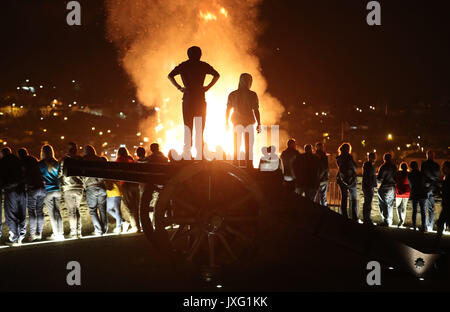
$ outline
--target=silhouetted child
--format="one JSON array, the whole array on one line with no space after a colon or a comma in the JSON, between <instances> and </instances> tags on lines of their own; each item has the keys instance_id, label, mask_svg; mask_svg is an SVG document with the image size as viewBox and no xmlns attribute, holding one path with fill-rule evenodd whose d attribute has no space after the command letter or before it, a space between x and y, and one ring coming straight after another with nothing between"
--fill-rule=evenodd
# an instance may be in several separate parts
<instances>
[{"instance_id":1,"label":"silhouetted child","mask_svg":"<svg viewBox=\"0 0 450 312\"><path fill-rule=\"evenodd\" d=\"M439 244L445 225L449 226L450 222L450 179L449 174L450 176L450 161L445 161L443 165L444 180L442 186L441 193L442 191L442 209L439 218L437 222L437 244Z\"/></svg>"}]
</instances>

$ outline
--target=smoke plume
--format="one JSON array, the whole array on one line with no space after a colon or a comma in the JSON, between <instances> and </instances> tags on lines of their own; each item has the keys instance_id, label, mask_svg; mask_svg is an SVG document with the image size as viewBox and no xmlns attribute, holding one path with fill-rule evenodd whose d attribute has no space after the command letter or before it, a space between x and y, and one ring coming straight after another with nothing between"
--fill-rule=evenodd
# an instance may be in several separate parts
<instances>
[{"instance_id":1,"label":"smoke plume","mask_svg":"<svg viewBox=\"0 0 450 312\"><path fill-rule=\"evenodd\" d=\"M188 47L195 45L200 46L203 52L202 60L212 65L221 75L219 81L207 94L208 107L205 139L208 145L213 145L212 140L217 140L218 134L224 130L227 95L237 88L240 73L247 72L253 75L253 90L259 95L262 124L277 124L284 109L276 99L266 92L266 81L261 72L260 63L254 52L257 45L256 39L261 30L258 21L258 7L260 0L122 0L106 0L107 15L107 36L118 47L122 64L137 87L138 97L142 103L155 109L155 116L140 122L140 130L144 136L161 143L164 152L171 147L179 147L182 142L182 131L174 130L175 126L182 124L181 105L182 93L175 89L167 78L168 73L178 64L187 58L186 51Z\"/></svg>"}]
</instances>

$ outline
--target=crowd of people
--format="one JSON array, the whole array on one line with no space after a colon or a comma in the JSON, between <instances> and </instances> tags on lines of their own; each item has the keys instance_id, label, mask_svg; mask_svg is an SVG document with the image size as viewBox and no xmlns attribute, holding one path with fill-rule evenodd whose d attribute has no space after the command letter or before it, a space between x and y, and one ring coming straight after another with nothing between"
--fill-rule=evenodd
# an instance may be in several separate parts
<instances>
[{"instance_id":1,"label":"crowd of people","mask_svg":"<svg viewBox=\"0 0 450 312\"><path fill-rule=\"evenodd\" d=\"M0 150L0 188L4 196L0 194L0 238L2 233L2 209L5 213L5 222L9 230L6 244L19 245L26 241L32 242L42 240L42 234L44 226L44 206L46 207L50 220L52 232L51 236L46 238L50 240L63 240L67 238L81 238L82 222L80 214L80 206L84 194L94 230L93 235L99 236L108 232L108 212L115 220L115 227L112 232L117 234L138 232L142 229L139 220L139 207L142 198L148 198L148 192L153 193L153 189L134 183L101 179L92 177L68 176L64 174L64 162L69 158L90 161L109 161L106 157L97 155L95 148L90 145L85 145L83 155L78 154L79 149L76 143L70 142L67 146L67 153L59 162L55 157L53 146L47 144L42 146L40 160L30 154L26 148L18 149L16 155L8 146ZM136 150L137 160L133 158L125 147L119 147L116 162L169 162L160 150L157 142L150 145L151 154L147 157L145 148L140 147ZM62 198L65 203L70 231L66 237L64 231L64 220L61 210L61 202ZM123 218L121 207L129 217L128 222ZM27 212L29 217L29 234L27 237ZM4 197L4 210L1 202Z\"/></svg>"},{"instance_id":2,"label":"crowd of people","mask_svg":"<svg viewBox=\"0 0 450 312\"><path fill-rule=\"evenodd\" d=\"M70 142L67 146L67 153L60 161L56 160L52 145L42 145L40 159L31 156L26 148L19 149L15 155L8 146L0 150L0 188L4 196L0 196L0 220L2 215L2 198L4 198L5 222L9 230L7 244L20 245L26 240L31 242L41 240L44 224L44 206L46 207L50 220L52 233L48 240L61 240L81 237L82 223L80 212L80 207L84 194L94 230L93 235L102 235L108 232L107 213L115 219L115 226L112 233L131 233L141 231L139 212L140 205L149 204L153 197L154 191L163 186L148 185L90 177L68 176L64 173L64 162L69 158L90 161L108 161L107 157L97 155L95 148L90 145L85 145L83 155L78 154L79 149L76 143ZM357 165L352 156L350 143L344 143L338 148L336 181L341 193L340 212L348 219L348 202L350 202L350 214L353 221L370 225L374 225L371 219L374 194L378 190L378 204L383 226L392 226L394 207L397 213L398 227L404 226L406 218L406 209L409 199L412 204L412 224L414 231L418 228L417 213L420 208L420 230L424 232L432 231L434 227L435 198L439 193L442 197L442 209L439 219L436 223L439 238L445 226L450 224L449 187L450 161L444 161L442 168L444 179L441 180L441 167L434 161L435 155L431 150L427 152L427 160L420 165L414 160L409 165L404 161L397 168L390 153L383 154L383 163L377 171L375 167L376 153L369 153L362 167L362 191L364 199L361 219L358 210L357 179ZM262 159L259 166L261 170L281 169L283 173L283 183L287 192L305 197L327 207L327 194L330 178L329 160L323 142L316 143L314 147L309 144L305 145L303 154L298 151L296 141L290 138L285 149L281 154L280 163ZM120 147L117 152L116 162L132 163L137 162L166 163L173 160L169 152L169 159L160 151L157 142L150 145L150 154L142 147L137 147L135 160L125 147ZM64 230L64 220L61 210L61 199L64 199L70 231L66 236ZM267 147L263 154L271 155L273 147ZM27 237L27 213L29 222L29 234ZM122 208L127 216L127 221L122 214ZM0 222L0 236L3 223Z\"/></svg>"},{"instance_id":3,"label":"crowd of people","mask_svg":"<svg viewBox=\"0 0 450 312\"><path fill-rule=\"evenodd\" d=\"M443 233L445 224L450 225L449 187L450 161L444 161L442 168L444 179L441 180L441 167L434 161L435 153L431 151L426 152L427 160L422 163L419 169L418 161L412 161L409 165L404 161L397 167L392 158L392 154L386 153L383 157L383 163L377 171L375 167L376 156L374 152L368 154L367 160L363 165L362 190L364 199L362 221L358 213L357 176L357 165L351 154L351 144L345 142L339 147L336 161L338 169L336 180L341 192L341 199L340 208L341 214L348 218L348 200L350 204L351 219L360 223L374 225L371 219L373 197L377 188L378 192L378 204L383 226L391 226L393 222L393 212L396 207L398 219L398 227L403 227L406 217L406 209L409 199L412 203L412 228L417 231L417 212L419 207L421 219L420 230L424 232L432 231L434 227L435 198L439 193L442 197L442 210L439 219L436 223L439 236ZM327 191L330 178L330 172L327 154L322 143L316 143L314 153L312 145L308 144L304 146L304 153L300 153L297 149L295 139L290 139L280 157L283 165L284 177L284 183L288 191L308 198L322 205L327 206Z\"/></svg>"}]
</instances>

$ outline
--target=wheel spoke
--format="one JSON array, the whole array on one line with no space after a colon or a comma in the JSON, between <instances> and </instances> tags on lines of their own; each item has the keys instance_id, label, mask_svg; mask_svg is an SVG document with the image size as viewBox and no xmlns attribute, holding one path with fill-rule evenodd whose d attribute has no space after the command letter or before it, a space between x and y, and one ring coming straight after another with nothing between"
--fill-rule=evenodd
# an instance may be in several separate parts
<instances>
[{"instance_id":1,"label":"wheel spoke","mask_svg":"<svg viewBox=\"0 0 450 312\"><path fill-rule=\"evenodd\" d=\"M251 241L251 239L246 235L240 231L228 225L226 225L225 228L225 230L232 234L233 234L238 237L242 240L247 242L250 243Z\"/></svg>"},{"instance_id":2,"label":"wheel spoke","mask_svg":"<svg viewBox=\"0 0 450 312\"><path fill-rule=\"evenodd\" d=\"M198 237L197 237L192 246L188 254L187 260L192 261L193 256L194 257L198 250L206 234L203 232L202 231Z\"/></svg>"},{"instance_id":3,"label":"wheel spoke","mask_svg":"<svg viewBox=\"0 0 450 312\"><path fill-rule=\"evenodd\" d=\"M232 203L226 207L226 210L231 210L236 209L240 207L244 204L249 200L250 200L252 196L251 194L247 194L243 196L239 199L232 202L234 203Z\"/></svg>"},{"instance_id":4,"label":"wheel spoke","mask_svg":"<svg viewBox=\"0 0 450 312\"><path fill-rule=\"evenodd\" d=\"M175 229L173 233L171 233L170 237L170 241L173 241L177 235L178 236L179 236L181 231L183 230L186 225L182 224L179 228Z\"/></svg>"},{"instance_id":5,"label":"wheel spoke","mask_svg":"<svg viewBox=\"0 0 450 312\"><path fill-rule=\"evenodd\" d=\"M209 255L210 267L214 267L215 265L215 239L214 234L208 234Z\"/></svg>"},{"instance_id":6,"label":"wheel spoke","mask_svg":"<svg viewBox=\"0 0 450 312\"><path fill-rule=\"evenodd\" d=\"M224 246L225 248L233 259L234 260L238 259L232 250L230 246L223 235L219 233L217 233L217 235Z\"/></svg>"},{"instance_id":7,"label":"wheel spoke","mask_svg":"<svg viewBox=\"0 0 450 312\"><path fill-rule=\"evenodd\" d=\"M169 226L174 224L183 225L188 225L195 224L195 222L196 222L194 218L184 217L168 217L164 219L164 226Z\"/></svg>"},{"instance_id":8,"label":"wheel spoke","mask_svg":"<svg viewBox=\"0 0 450 312\"><path fill-rule=\"evenodd\" d=\"M236 215L238 216L225 216L224 219L225 221L230 222L251 222L256 223L258 219L257 217L251 216L242 216Z\"/></svg>"},{"instance_id":9,"label":"wheel spoke","mask_svg":"<svg viewBox=\"0 0 450 312\"><path fill-rule=\"evenodd\" d=\"M177 204L182 207L188 210L192 213L195 214L198 210L195 206L181 199L177 198L173 199L174 204Z\"/></svg>"}]
</instances>

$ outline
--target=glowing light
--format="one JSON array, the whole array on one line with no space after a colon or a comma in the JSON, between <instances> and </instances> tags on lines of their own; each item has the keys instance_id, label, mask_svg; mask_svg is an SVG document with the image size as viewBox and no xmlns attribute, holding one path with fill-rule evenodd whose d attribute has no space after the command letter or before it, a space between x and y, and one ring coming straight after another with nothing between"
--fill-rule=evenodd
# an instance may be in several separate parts
<instances>
[{"instance_id":1,"label":"glowing light","mask_svg":"<svg viewBox=\"0 0 450 312\"><path fill-rule=\"evenodd\" d=\"M5 142L4 140L3 145L5 145L6 147L7 143L6 140Z\"/></svg>"},{"instance_id":2,"label":"glowing light","mask_svg":"<svg viewBox=\"0 0 450 312\"><path fill-rule=\"evenodd\" d=\"M96 131L94 130L97 128L93 127L91 129L92 131Z\"/></svg>"},{"instance_id":3,"label":"glowing light","mask_svg":"<svg viewBox=\"0 0 450 312\"><path fill-rule=\"evenodd\" d=\"M387 137L388 140L393 140L393 135L392 134L388 134Z\"/></svg>"},{"instance_id":4,"label":"glowing light","mask_svg":"<svg viewBox=\"0 0 450 312\"><path fill-rule=\"evenodd\" d=\"M104 134L103 133L101 130L99 133L100 136Z\"/></svg>"},{"instance_id":5,"label":"glowing light","mask_svg":"<svg viewBox=\"0 0 450 312\"><path fill-rule=\"evenodd\" d=\"M139 132L136 134L139 138L141 136L141 132Z\"/></svg>"},{"instance_id":6,"label":"glowing light","mask_svg":"<svg viewBox=\"0 0 450 312\"><path fill-rule=\"evenodd\" d=\"M329 135L329 133L323 133L323 137L328 137Z\"/></svg>"},{"instance_id":7,"label":"glowing light","mask_svg":"<svg viewBox=\"0 0 450 312\"><path fill-rule=\"evenodd\" d=\"M164 127L162 124L160 124L156 127L155 128L156 133L157 132L161 131Z\"/></svg>"},{"instance_id":8,"label":"glowing light","mask_svg":"<svg viewBox=\"0 0 450 312\"><path fill-rule=\"evenodd\" d=\"M55 112L54 111L53 116L58 116L58 114L59 113Z\"/></svg>"},{"instance_id":9,"label":"glowing light","mask_svg":"<svg viewBox=\"0 0 450 312\"><path fill-rule=\"evenodd\" d=\"M63 140L66 138L63 136L60 137L62 141Z\"/></svg>"},{"instance_id":10,"label":"glowing light","mask_svg":"<svg viewBox=\"0 0 450 312\"><path fill-rule=\"evenodd\" d=\"M111 129L110 131L108 128L107 133L111 133Z\"/></svg>"},{"instance_id":11,"label":"glowing light","mask_svg":"<svg viewBox=\"0 0 450 312\"><path fill-rule=\"evenodd\" d=\"M101 145L104 147L108 145L108 144L109 143L105 142Z\"/></svg>"},{"instance_id":12,"label":"glowing light","mask_svg":"<svg viewBox=\"0 0 450 312\"><path fill-rule=\"evenodd\" d=\"M204 14L201 10L200 13L200 17L206 21L218 20L217 19L217 17L213 14L209 12L205 13Z\"/></svg>"},{"instance_id":13,"label":"glowing light","mask_svg":"<svg viewBox=\"0 0 450 312\"><path fill-rule=\"evenodd\" d=\"M68 117L64 117L64 120L68 120Z\"/></svg>"},{"instance_id":14,"label":"glowing light","mask_svg":"<svg viewBox=\"0 0 450 312\"><path fill-rule=\"evenodd\" d=\"M144 137L143 141L144 139L144 142L149 142L149 138L148 137Z\"/></svg>"},{"instance_id":15,"label":"glowing light","mask_svg":"<svg viewBox=\"0 0 450 312\"><path fill-rule=\"evenodd\" d=\"M47 129L43 129L43 132L47 132Z\"/></svg>"},{"instance_id":16,"label":"glowing light","mask_svg":"<svg viewBox=\"0 0 450 312\"><path fill-rule=\"evenodd\" d=\"M228 17L228 13L226 9L225 8L221 8L220 11L220 13L226 17Z\"/></svg>"}]
</instances>

